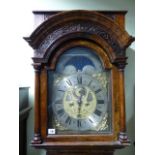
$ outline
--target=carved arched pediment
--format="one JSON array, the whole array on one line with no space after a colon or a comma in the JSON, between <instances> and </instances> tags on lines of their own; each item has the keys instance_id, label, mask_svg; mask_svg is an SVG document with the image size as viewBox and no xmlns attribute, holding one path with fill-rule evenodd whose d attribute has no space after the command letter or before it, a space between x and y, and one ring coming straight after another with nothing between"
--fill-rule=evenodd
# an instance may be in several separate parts
<instances>
[{"instance_id":1,"label":"carved arched pediment","mask_svg":"<svg viewBox=\"0 0 155 155\"><path fill-rule=\"evenodd\" d=\"M131 44L134 39L133 37L129 36L127 32L119 25L115 22L109 18L99 13L92 11L68 11L66 12L62 12L55 15L48 19L39 26L30 36L30 37L25 38L28 42L35 50L34 58L33 58L35 62L47 63L50 56L54 49L62 43L70 40L71 39L78 38L86 40L89 40L96 43L103 48L104 48L112 63L115 63L120 58L125 57L124 52L125 49Z\"/></svg>"}]
</instances>

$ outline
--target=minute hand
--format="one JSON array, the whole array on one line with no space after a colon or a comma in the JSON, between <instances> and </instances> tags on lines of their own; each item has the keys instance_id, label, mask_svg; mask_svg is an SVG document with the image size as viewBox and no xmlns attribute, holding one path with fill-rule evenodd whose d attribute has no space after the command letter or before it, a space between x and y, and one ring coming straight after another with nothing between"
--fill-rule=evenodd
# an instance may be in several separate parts
<instances>
[{"instance_id":1,"label":"minute hand","mask_svg":"<svg viewBox=\"0 0 155 155\"><path fill-rule=\"evenodd\" d=\"M79 104L78 109L78 117L81 117L81 111L82 99L82 94L78 99L78 106Z\"/></svg>"}]
</instances>

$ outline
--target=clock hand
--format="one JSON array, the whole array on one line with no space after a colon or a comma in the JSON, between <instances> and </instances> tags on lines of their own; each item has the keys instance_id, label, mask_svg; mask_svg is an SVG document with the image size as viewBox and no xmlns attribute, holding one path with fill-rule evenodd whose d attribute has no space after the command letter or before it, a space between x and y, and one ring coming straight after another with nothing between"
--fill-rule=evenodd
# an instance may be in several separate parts
<instances>
[{"instance_id":1,"label":"clock hand","mask_svg":"<svg viewBox=\"0 0 155 155\"><path fill-rule=\"evenodd\" d=\"M76 93L76 88L75 90L74 88L72 93L74 98L76 98L78 106L77 118L81 118L81 113L80 115L81 111L81 106L82 102L81 104L82 100L82 96L80 95L79 97Z\"/></svg>"},{"instance_id":2,"label":"clock hand","mask_svg":"<svg viewBox=\"0 0 155 155\"><path fill-rule=\"evenodd\" d=\"M86 94L86 90L85 87L81 87L79 88L75 88L73 91L73 96L76 97L78 105L78 112L77 117L81 118L81 109L83 102L83 98L82 100L83 96L87 95ZM78 96L77 94L78 92Z\"/></svg>"},{"instance_id":3,"label":"clock hand","mask_svg":"<svg viewBox=\"0 0 155 155\"><path fill-rule=\"evenodd\" d=\"M78 96L78 106L79 104L78 109L78 117L81 118L81 111L82 99L82 94L79 98Z\"/></svg>"},{"instance_id":4,"label":"clock hand","mask_svg":"<svg viewBox=\"0 0 155 155\"><path fill-rule=\"evenodd\" d=\"M78 97L75 92L75 90L73 90L73 96L77 98L78 100Z\"/></svg>"}]
</instances>

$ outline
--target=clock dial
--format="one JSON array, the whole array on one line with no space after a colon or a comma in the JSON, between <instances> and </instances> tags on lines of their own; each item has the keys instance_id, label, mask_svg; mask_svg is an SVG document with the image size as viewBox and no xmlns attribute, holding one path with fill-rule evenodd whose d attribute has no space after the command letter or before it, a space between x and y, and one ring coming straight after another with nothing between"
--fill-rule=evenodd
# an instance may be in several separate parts
<instances>
[{"instance_id":1,"label":"clock dial","mask_svg":"<svg viewBox=\"0 0 155 155\"><path fill-rule=\"evenodd\" d=\"M112 131L111 114L111 110L110 79L110 72L107 70L105 70L100 59L91 49L83 47L75 47L70 49L62 54L57 63L55 71L48 71L49 76L48 77L48 116L48 128L54 128L58 134L75 133L75 134L79 132L82 133L100 133Z\"/></svg>"},{"instance_id":2,"label":"clock dial","mask_svg":"<svg viewBox=\"0 0 155 155\"><path fill-rule=\"evenodd\" d=\"M55 88L56 92L55 100L53 103L53 108L55 112L56 118L60 123L63 126L68 129L73 130L94 130L100 123L107 110L107 101L106 92L105 88L101 87L101 85L98 80L94 78L89 75L81 73L78 73L73 75L65 77L62 79L57 83Z\"/></svg>"}]
</instances>

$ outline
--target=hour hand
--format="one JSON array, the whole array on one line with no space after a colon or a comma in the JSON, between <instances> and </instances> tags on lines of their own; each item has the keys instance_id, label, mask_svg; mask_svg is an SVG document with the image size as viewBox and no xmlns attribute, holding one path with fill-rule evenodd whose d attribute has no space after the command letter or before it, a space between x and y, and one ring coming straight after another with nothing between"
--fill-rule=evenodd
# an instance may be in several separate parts
<instances>
[{"instance_id":1,"label":"hour hand","mask_svg":"<svg viewBox=\"0 0 155 155\"><path fill-rule=\"evenodd\" d=\"M77 118L81 118L81 106L79 102L77 100L76 104L77 102L77 114L76 112Z\"/></svg>"},{"instance_id":2,"label":"hour hand","mask_svg":"<svg viewBox=\"0 0 155 155\"><path fill-rule=\"evenodd\" d=\"M93 99L93 97L91 93L89 91L87 98L87 102L91 102Z\"/></svg>"},{"instance_id":3,"label":"hour hand","mask_svg":"<svg viewBox=\"0 0 155 155\"><path fill-rule=\"evenodd\" d=\"M77 96L75 90L73 90L73 93L72 93L75 98L78 99L79 98L78 94Z\"/></svg>"}]
</instances>

